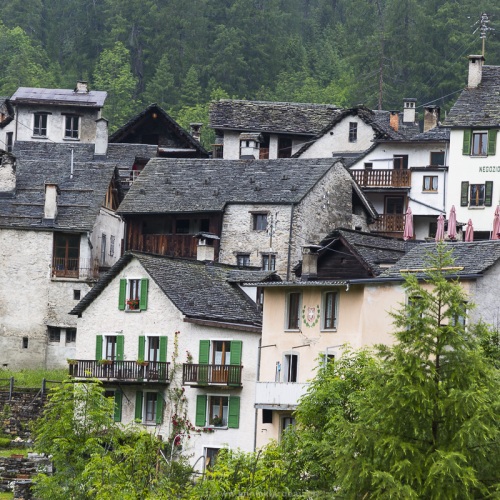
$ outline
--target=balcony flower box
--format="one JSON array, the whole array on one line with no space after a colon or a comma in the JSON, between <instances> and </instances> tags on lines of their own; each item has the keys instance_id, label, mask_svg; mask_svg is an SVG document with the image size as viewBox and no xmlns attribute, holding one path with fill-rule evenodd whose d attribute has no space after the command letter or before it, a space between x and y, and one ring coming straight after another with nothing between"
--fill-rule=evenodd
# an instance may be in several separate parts
<instances>
[{"instance_id":1,"label":"balcony flower box","mask_svg":"<svg viewBox=\"0 0 500 500\"><path fill-rule=\"evenodd\" d=\"M111 365L113 364L113 360L105 359L101 359L103 360L98 360L98 365L106 366Z\"/></svg>"},{"instance_id":2,"label":"balcony flower box","mask_svg":"<svg viewBox=\"0 0 500 500\"><path fill-rule=\"evenodd\" d=\"M137 361L136 359L136 364L139 366L147 366L149 365L149 361L145 361L145 360L138 359Z\"/></svg>"},{"instance_id":3,"label":"balcony flower box","mask_svg":"<svg viewBox=\"0 0 500 500\"><path fill-rule=\"evenodd\" d=\"M139 300L137 299L126 300L127 308L129 310L139 310Z\"/></svg>"}]
</instances>

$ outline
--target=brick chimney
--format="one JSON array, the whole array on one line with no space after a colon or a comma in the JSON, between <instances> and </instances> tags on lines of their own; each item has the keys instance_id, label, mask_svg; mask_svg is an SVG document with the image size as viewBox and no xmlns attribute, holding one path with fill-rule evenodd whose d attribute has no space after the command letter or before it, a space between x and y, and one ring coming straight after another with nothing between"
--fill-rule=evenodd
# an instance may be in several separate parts
<instances>
[{"instance_id":1,"label":"brick chimney","mask_svg":"<svg viewBox=\"0 0 500 500\"><path fill-rule=\"evenodd\" d=\"M203 125L202 123L190 123L191 136L198 142L200 142L201 134L201 129Z\"/></svg>"},{"instance_id":2,"label":"brick chimney","mask_svg":"<svg viewBox=\"0 0 500 500\"><path fill-rule=\"evenodd\" d=\"M44 219L53 221L56 219L58 210L57 209L57 196L59 193L59 189L57 184L53 183L45 183L45 192L44 215Z\"/></svg>"},{"instance_id":3,"label":"brick chimney","mask_svg":"<svg viewBox=\"0 0 500 500\"><path fill-rule=\"evenodd\" d=\"M468 85L469 88L475 88L481 83L482 77L482 69L485 60L484 56L480 55L469 55L468 59L469 59Z\"/></svg>"},{"instance_id":4,"label":"brick chimney","mask_svg":"<svg viewBox=\"0 0 500 500\"><path fill-rule=\"evenodd\" d=\"M75 93L87 93L89 92L88 83L87 81L77 81L76 86L74 90Z\"/></svg>"},{"instance_id":5,"label":"brick chimney","mask_svg":"<svg viewBox=\"0 0 500 500\"><path fill-rule=\"evenodd\" d=\"M426 106L424 109L424 119L423 132L426 132L438 126L440 119L440 106Z\"/></svg>"},{"instance_id":6,"label":"brick chimney","mask_svg":"<svg viewBox=\"0 0 500 500\"><path fill-rule=\"evenodd\" d=\"M108 120L101 117L96 120L96 135L95 140L94 159L105 159L107 154L108 140Z\"/></svg>"},{"instance_id":7,"label":"brick chimney","mask_svg":"<svg viewBox=\"0 0 500 500\"><path fill-rule=\"evenodd\" d=\"M307 245L302 248L302 269L301 280L306 281L317 278L317 273L318 251L320 247L317 245Z\"/></svg>"},{"instance_id":8,"label":"brick chimney","mask_svg":"<svg viewBox=\"0 0 500 500\"><path fill-rule=\"evenodd\" d=\"M0 197L7 197L14 196L16 191L16 161L15 157L11 154L3 151L0 155Z\"/></svg>"},{"instance_id":9,"label":"brick chimney","mask_svg":"<svg viewBox=\"0 0 500 500\"><path fill-rule=\"evenodd\" d=\"M416 119L416 99L412 98L403 98L403 123L415 123Z\"/></svg>"},{"instance_id":10,"label":"brick chimney","mask_svg":"<svg viewBox=\"0 0 500 500\"><path fill-rule=\"evenodd\" d=\"M396 131L398 131L399 125L399 112L397 111L390 111L390 122L389 124L392 129Z\"/></svg>"}]
</instances>

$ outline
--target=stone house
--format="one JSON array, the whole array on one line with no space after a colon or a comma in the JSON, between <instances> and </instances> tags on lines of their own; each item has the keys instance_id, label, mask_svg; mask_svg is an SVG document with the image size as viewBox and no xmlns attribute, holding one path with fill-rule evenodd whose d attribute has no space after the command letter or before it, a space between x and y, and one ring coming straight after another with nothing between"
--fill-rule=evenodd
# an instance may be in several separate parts
<instances>
[{"instance_id":1,"label":"stone house","mask_svg":"<svg viewBox=\"0 0 500 500\"><path fill-rule=\"evenodd\" d=\"M340 230L333 233L319 245L306 248L295 280L264 282L258 284L264 291L262 342L259 377L256 390L257 428L257 447L264 445L271 439L278 439L285 428L294 423L293 412L315 373L323 364L341 355L347 345L355 349L376 344L392 344L394 327L391 312L407 303L408 299L402 286L404 273L412 272L424 278L427 254L436 250L436 243L411 243L371 234ZM470 321L482 320L498 328L499 309L495 303L500 273L500 241L483 241L470 243L458 242L446 244L456 260L453 278L457 278L476 307L470 311Z\"/></svg>"},{"instance_id":2,"label":"stone house","mask_svg":"<svg viewBox=\"0 0 500 500\"><path fill-rule=\"evenodd\" d=\"M374 140L380 137L390 137L394 140L408 138L420 131L415 119L415 99L404 99L404 113L381 111L373 111L361 105L350 109L343 109L330 105L231 100L224 99L210 104L210 127L216 131L216 141L213 152L214 158L234 159L270 159L295 157L306 158L327 158L357 154L369 149Z\"/></svg>"},{"instance_id":3,"label":"stone house","mask_svg":"<svg viewBox=\"0 0 500 500\"><path fill-rule=\"evenodd\" d=\"M90 91L86 82L77 82L76 89L48 89L19 87L9 101L14 107L13 142L20 141L61 142L72 143L94 143L98 129L98 121L101 117L101 111L108 93L101 91Z\"/></svg>"},{"instance_id":4,"label":"stone house","mask_svg":"<svg viewBox=\"0 0 500 500\"><path fill-rule=\"evenodd\" d=\"M101 272L114 264L122 254L124 225L116 210L123 197L119 175L121 169L129 171L137 154L147 153L142 145L115 144L97 154L102 145L75 143L60 143L29 141L16 141L13 154L3 153L0 168L0 302L0 364L12 368L65 366L66 358L74 356L76 333L76 320L69 312L91 287ZM11 285L15 275L15 287Z\"/></svg>"},{"instance_id":5,"label":"stone house","mask_svg":"<svg viewBox=\"0 0 500 500\"><path fill-rule=\"evenodd\" d=\"M13 142L14 142L13 137L14 134L13 129L14 109L8 98L9 97L0 97L0 149L8 152L12 152Z\"/></svg>"},{"instance_id":6,"label":"stone house","mask_svg":"<svg viewBox=\"0 0 500 500\"><path fill-rule=\"evenodd\" d=\"M377 215L340 160L336 159L220 160L176 160L155 158L149 162L126 196L118 211L127 222L126 249L196 259L198 243L211 247L211 259L223 263L277 270L280 275L289 275L293 266L300 260L301 248L306 243L320 240L334 228L340 226L365 229Z\"/></svg>"},{"instance_id":7,"label":"stone house","mask_svg":"<svg viewBox=\"0 0 500 500\"><path fill-rule=\"evenodd\" d=\"M498 91L498 80L500 76L500 66L484 65L484 56L472 54L469 58L469 69L467 86L462 92L447 116L444 124L451 129L450 138L449 179L446 200L446 210L448 214L453 204L456 208L457 220L464 226L470 218L474 227L474 239L487 239L491 237L495 207L500 204L500 183L497 178L500 173L499 154L497 144L497 133L500 127L500 99Z\"/></svg>"},{"instance_id":8,"label":"stone house","mask_svg":"<svg viewBox=\"0 0 500 500\"><path fill-rule=\"evenodd\" d=\"M78 332L75 359L70 366L70 373L77 378L97 377L104 382L107 393L115 398L115 419L126 424L135 420L168 442L167 454L175 453L173 442L182 444L183 453L190 455L194 470L202 471L221 447L241 448L246 451L254 450L255 412L254 408L257 362L261 329L261 312L238 282L264 279L273 273L257 271L242 271L236 268L217 264L127 252L70 313L78 316ZM187 420L197 428L189 437L182 420L187 426Z\"/></svg>"}]
</instances>

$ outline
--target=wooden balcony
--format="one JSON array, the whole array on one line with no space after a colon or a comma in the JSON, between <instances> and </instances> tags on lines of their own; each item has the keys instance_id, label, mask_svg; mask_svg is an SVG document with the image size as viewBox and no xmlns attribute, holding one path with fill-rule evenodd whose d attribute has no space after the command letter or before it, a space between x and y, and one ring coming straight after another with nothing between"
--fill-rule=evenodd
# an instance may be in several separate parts
<instances>
[{"instance_id":1,"label":"wooden balcony","mask_svg":"<svg viewBox=\"0 0 500 500\"><path fill-rule=\"evenodd\" d=\"M154 254L186 258L196 258L197 252L197 241L192 234L178 235L180 234L150 234L130 235L129 233L128 249Z\"/></svg>"},{"instance_id":2,"label":"wooden balcony","mask_svg":"<svg viewBox=\"0 0 500 500\"><path fill-rule=\"evenodd\" d=\"M220 365L198 364L183 364L183 385L202 386L212 385L241 386L241 379L242 365Z\"/></svg>"},{"instance_id":3,"label":"wooden balcony","mask_svg":"<svg viewBox=\"0 0 500 500\"><path fill-rule=\"evenodd\" d=\"M383 233L389 236L401 236L404 230L404 226L405 214L382 214L371 226L371 231L374 232Z\"/></svg>"},{"instance_id":4,"label":"wooden balcony","mask_svg":"<svg viewBox=\"0 0 500 500\"><path fill-rule=\"evenodd\" d=\"M373 169L371 170L350 170L353 177L362 188L379 188L383 187L398 188L411 188L411 170Z\"/></svg>"},{"instance_id":5,"label":"wooden balcony","mask_svg":"<svg viewBox=\"0 0 500 500\"><path fill-rule=\"evenodd\" d=\"M269 148L260 148L259 151L259 159L269 159Z\"/></svg>"},{"instance_id":6,"label":"wooden balcony","mask_svg":"<svg viewBox=\"0 0 500 500\"><path fill-rule=\"evenodd\" d=\"M76 360L75 363L69 365L69 375L76 378L96 378L101 380L128 383L149 382L161 384L169 384L169 362L148 362L144 365L139 364L135 361L85 360Z\"/></svg>"}]
</instances>

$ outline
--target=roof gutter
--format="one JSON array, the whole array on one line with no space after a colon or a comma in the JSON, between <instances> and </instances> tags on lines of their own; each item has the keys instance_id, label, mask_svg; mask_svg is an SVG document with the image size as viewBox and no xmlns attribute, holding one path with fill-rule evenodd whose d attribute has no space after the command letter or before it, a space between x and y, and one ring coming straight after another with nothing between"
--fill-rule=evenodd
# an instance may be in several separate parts
<instances>
[{"instance_id":1,"label":"roof gutter","mask_svg":"<svg viewBox=\"0 0 500 500\"><path fill-rule=\"evenodd\" d=\"M236 323L230 323L213 320L211 320L196 318L184 317L183 321L186 322L205 326L209 326L227 329L231 329L249 332L254 333L262 333L262 326L247 325Z\"/></svg>"}]
</instances>

